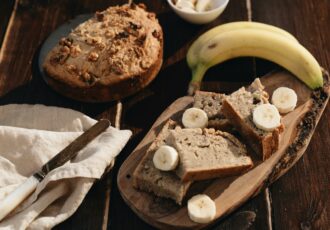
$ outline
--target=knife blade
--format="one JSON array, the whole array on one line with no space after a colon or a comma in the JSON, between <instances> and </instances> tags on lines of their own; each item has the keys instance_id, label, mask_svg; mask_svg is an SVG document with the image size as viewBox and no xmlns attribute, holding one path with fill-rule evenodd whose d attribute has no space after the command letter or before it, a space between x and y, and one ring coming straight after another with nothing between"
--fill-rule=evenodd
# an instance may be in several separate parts
<instances>
[{"instance_id":1,"label":"knife blade","mask_svg":"<svg viewBox=\"0 0 330 230\"><path fill-rule=\"evenodd\" d=\"M42 168L31 176L22 184L15 190L7 196L0 203L0 222L23 201L35 190L39 182L41 182L49 172L58 167L62 165L76 156L78 152L86 146L90 142L96 137L104 131L110 126L110 121L106 119L102 119L78 137L66 147L52 158L47 163L42 166Z\"/></svg>"}]
</instances>

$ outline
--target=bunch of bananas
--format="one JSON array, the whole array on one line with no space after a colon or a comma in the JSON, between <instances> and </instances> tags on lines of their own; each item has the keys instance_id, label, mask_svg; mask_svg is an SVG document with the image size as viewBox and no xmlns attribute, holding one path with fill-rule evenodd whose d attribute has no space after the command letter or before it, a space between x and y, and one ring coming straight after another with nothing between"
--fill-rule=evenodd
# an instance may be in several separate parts
<instances>
[{"instance_id":1,"label":"bunch of bananas","mask_svg":"<svg viewBox=\"0 0 330 230\"><path fill-rule=\"evenodd\" d=\"M262 58L275 62L291 72L312 89L318 88L323 86L323 80L321 68L311 53L302 46L293 35L277 27L261 23L253 22L233 22L218 26L204 33L195 41L189 49L187 56L187 62L192 71L192 78L188 92L191 96L199 87L204 75L209 68L220 63L233 58L251 56Z\"/></svg>"}]
</instances>

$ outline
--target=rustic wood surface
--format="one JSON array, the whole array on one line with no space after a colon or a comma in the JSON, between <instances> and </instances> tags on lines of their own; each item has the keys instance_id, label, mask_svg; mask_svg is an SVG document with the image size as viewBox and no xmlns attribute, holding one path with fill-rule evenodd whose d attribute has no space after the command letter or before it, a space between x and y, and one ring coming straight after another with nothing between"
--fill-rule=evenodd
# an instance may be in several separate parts
<instances>
[{"instance_id":1,"label":"rustic wood surface","mask_svg":"<svg viewBox=\"0 0 330 230\"><path fill-rule=\"evenodd\" d=\"M109 118L113 124L117 123L117 127L133 129L134 136L117 160L114 169L94 185L82 204L74 215L55 229L153 229L133 213L120 196L115 179L120 165L142 139L161 112L177 98L185 95L190 73L184 59L188 47L196 36L211 27L225 22L251 19L282 27L295 35L301 43L314 54L323 67L330 69L330 44L329 40L330 4L328 0L311 1L303 0L231 0L223 15L211 24L203 26L193 26L179 19L169 8L165 0L153 0L135 1L147 3L149 9L156 12L163 27L165 35L164 66L158 77L147 89L136 95L119 102L106 103L97 105L75 102L59 95L50 89L37 74L36 57L40 45L55 28L76 15L103 9L110 5L121 4L128 1L120 0L2 0L0 4L0 96L0 104L17 103L39 103L72 108L96 118ZM327 229L330 225L330 201L329 197L330 173L330 157L328 145L330 138L330 109L328 105L306 152L302 158L286 175L276 182L267 190L245 204L235 212L217 224L213 229ZM256 76L260 76L272 70L277 66L269 62L247 58L243 58L229 61L210 70L207 74L207 81L219 80L227 82L220 90L230 91L242 85L234 82L249 82ZM214 90L214 85L205 84L205 88ZM251 11L246 10L248 4Z\"/></svg>"}]
</instances>

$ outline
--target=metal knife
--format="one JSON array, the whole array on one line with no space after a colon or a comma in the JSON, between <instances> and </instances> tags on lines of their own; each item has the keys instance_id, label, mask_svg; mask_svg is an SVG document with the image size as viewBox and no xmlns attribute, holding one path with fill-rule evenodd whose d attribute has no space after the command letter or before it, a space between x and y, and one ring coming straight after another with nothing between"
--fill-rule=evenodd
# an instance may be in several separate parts
<instances>
[{"instance_id":1,"label":"metal knife","mask_svg":"<svg viewBox=\"0 0 330 230\"><path fill-rule=\"evenodd\" d=\"M104 131L110 126L110 120L102 119L81 135L51 159L37 172L31 176L22 184L15 190L7 196L2 200L0 202L0 221L8 215L12 211L33 192L36 188L39 182L41 182L50 171L62 165L76 156L78 152L86 146L90 142L96 137Z\"/></svg>"}]
</instances>

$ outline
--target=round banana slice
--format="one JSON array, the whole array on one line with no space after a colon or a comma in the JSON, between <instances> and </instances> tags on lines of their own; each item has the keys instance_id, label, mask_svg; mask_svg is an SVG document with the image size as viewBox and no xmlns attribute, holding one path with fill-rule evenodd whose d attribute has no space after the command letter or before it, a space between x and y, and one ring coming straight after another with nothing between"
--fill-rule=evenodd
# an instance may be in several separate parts
<instances>
[{"instance_id":1,"label":"round banana slice","mask_svg":"<svg viewBox=\"0 0 330 230\"><path fill-rule=\"evenodd\" d=\"M199 12L204 12L209 10L213 7L211 7L211 2L213 1L209 0L198 0L196 4L196 11Z\"/></svg>"},{"instance_id":2,"label":"round banana slice","mask_svg":"<svg viewBox=\"0 0 330 230\"><path fill-rule=\"evenodd\" d=\"M192 1L188 0L177 0L176 4L175 4L178 8L183 9L190 9L194 10L195 8L194 3Z\"/></svg>"},{"instance_id":3,"label":"round banana slice","mask_svg":"<svg viewBox=\"0 0 330 230\"><path fill-rule=\"evenodd\" d=\"M294 110L297 104L297 95L294 90L291 89L286 87L279 87L273 92L272 99L272 104L274 104L281 114L282 113L286 113L290 112Z\"/></svg>"},{"instance_id":4,"label":"round banana slice","mask_svg":"<svg viewBox=\"0 0 330 230\"><path fill-rule=\"evenodd\" d=\"M206 112L200 109L196 108L189 108L183 113L182 120L184 127L189 128L203 128L207 126L208 124L208 118Z\"/></svg>"},{"instance_id":5,"label":"round banana slice","mask_svg":"<svg viewBox=\"0 0 330 230\"><path fill-rule=\"evenodd\" d=\"M216 214L216 206L214 201L208 196L204 194L194 195L190 200L189 198L187 208L188 210L188 214L191 220L198 223L208 223L214 219Z\"/></svg>"},{"instance_id":6,"label":"round banana slice","mask_svg":"<svg viewBox=\"0 0 330 230\"><path fill-rule=\"evenodd\" d=\"M153 157L153 162L155 167L160 170L165 171L169 171L174 169L177 167L179 160L178 152L177 152L175 148L172 147L167 145L164 145L160 147L159 148L155 153Z\"/></svg>"},{"instance_id":7,"label":"round banana slice","mask_svg":"<svg viewBox=\"0 0 330 230\"><path fill-rule=\"evenodd\" d=\"M281 123L280 124L281 117L278 110L277 109L274 105L268 104L263 104L256 107L253 112L253 121L256 126L261 129L267 131L271 131L278 127Z\"/></svg>"}]
</instances>

